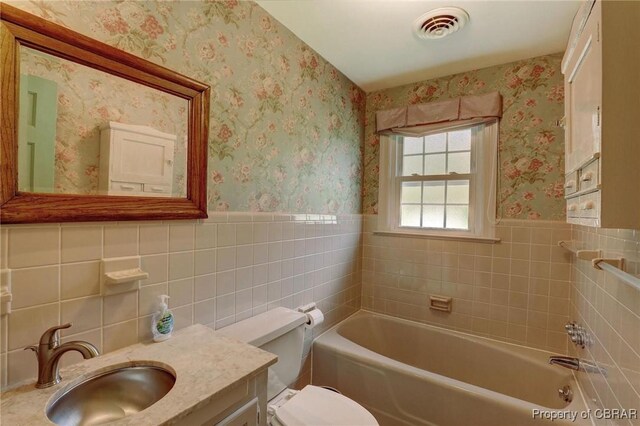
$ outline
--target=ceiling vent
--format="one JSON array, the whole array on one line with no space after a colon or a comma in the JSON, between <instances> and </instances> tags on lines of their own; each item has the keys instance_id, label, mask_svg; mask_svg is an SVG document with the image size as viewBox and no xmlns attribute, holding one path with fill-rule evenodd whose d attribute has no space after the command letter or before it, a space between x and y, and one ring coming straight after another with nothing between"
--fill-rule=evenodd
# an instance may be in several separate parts
<instances>
[{"instance_id":1,"label":"ceiling vent","mask_svg":"<svg viewBox=\"0 0 640 426\"><path fill-rule=\"evenodd\" d=\"M414 24L414 29L419 38L426 39L439 39L448 36L463 28L469 20L469 15L465 10L455 7L444 7L431 10L417 19Z\"/></svg>"}]
</instances>

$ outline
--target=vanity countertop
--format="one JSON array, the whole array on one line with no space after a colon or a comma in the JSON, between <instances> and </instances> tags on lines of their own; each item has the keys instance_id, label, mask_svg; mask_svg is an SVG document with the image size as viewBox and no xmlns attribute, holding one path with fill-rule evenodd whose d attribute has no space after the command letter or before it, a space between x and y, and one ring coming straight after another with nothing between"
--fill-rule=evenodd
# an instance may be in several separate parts
<instances>
[{"instance_id":1,"label":"vanity countertop","mask_svg":"<svg viewBox=\"0 0 640 426\"><path fill-rule=\"evenodd\" d=\"M174 333L172 339L159 343L140 343L61 369L62 380L60 384L46 389L36 389L33 383L0 393L2 423L9 425L29 425L52 424L45 415L45 408L52 396L70 384L101 371L109 370L116 366L136 365L135 361L168 366L175 371L176 384L162 400L141 412L110 424L125 425L158 425L174 422L194 411L211 403L222 396L241 380L246 380L277 361L276 356L244 343L216 334L211 328L201 325L193 325Z\"/></svg>"}]
</instances>

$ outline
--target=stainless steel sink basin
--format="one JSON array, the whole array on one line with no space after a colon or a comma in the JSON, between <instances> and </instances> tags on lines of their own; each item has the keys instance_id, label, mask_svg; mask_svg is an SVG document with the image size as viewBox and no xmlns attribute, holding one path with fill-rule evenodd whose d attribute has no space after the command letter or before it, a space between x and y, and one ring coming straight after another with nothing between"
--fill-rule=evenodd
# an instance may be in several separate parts
<instances>
[{"instance_id":1,"label":"stainless steel sink basin","mask_svg":"<svg viewBox=\"0 0 640 426\"><path fill-rule=\"evenodd\" d=\"M108 423L139 412L149 407L164 397L173 387L176 379L173 373L164 368L150 365L137 365L117 368L94 375L80 382L55 397L46 409L46 414L50 420L60 426L93 425Z\"/></svg>"}]
</instances>

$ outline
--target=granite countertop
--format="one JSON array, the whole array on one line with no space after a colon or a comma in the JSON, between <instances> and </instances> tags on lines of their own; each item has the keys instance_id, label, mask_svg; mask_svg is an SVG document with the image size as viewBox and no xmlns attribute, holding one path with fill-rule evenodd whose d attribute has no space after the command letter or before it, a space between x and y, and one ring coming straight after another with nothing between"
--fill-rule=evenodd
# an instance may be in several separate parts
<instances>
[{"instance_id":1,"label":"granite countertop","mask_svg":"<svg viewBox=\"0 0 640 426\"><path fill-rule=\"evenodd\" d=\"M244 343L216 334L211 328L201 325L193 325L174 333L171 339L158 343L140 343L61 369L62 380L60 384L46 389L36 389L33 383L0 393L2 423L9 425L27 425L54 424L46 417L45 408L52 396L72 383L99 372L112 369L116 365L124 366L140 364L167 365L175 372L176 380L174 387L162 400L143 411L110 424L125 425L160 425L177 420L221 397L239 381L247 379L276 362L276 356Z\"/></svg>"}]
</instances>

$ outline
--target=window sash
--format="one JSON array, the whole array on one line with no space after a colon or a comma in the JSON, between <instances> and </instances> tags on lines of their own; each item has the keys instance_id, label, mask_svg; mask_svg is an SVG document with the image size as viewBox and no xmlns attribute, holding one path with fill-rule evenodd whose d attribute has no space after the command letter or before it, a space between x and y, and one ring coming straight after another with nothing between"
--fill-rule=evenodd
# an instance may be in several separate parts
<instances>
[{"instance_id":1,"label":"window sash","mask_svg":"<svg viewBox=\"0 0 640 426\"><path fill-rule=\"evenodd\" d=\"M394 206L395 214L394 226L400 229L436 230L448 233L453 232L474 233L475 225L475 180L477 151L481 143L483 125L475 125L452 129L444 129L421 136L423 137L435 134L447 133L446 137L447 141L444 151L425 153L426 143L423 138L423 153L404 155L404 136L400 135L396 136L395 176L393 176L394 196L392 201ZM421 198L421 203L401 203L403 182L460 181L469 181L469 195L468 204L454 203L447 202L447 191L448 185L445 184L445 191L443 203L424 203ZM471 173L463 173L451 172L444 174L431 174L402 176L404 157L431 155L443 154L447 157L445 161L448 167L448 153L470 152L469 168ZM447 228L447 206L468 206L467 219L467 228ZM429 205L443 206L443 227L430 227L422 226L423 220L423 207ZM470 150L449 150L449 133L467 129L471 130ZM420 205L420 226L402 226L402 205Z\"/></svg>"},{"instance_id":2,"label":"window sash","mask_svg":"<svg viewBox=\"0 0 640 426\"><path fill-rule=\"evenodd\" d=\"M402 134L382 135L380 147L380 172L378 208L380 233L386 232L402 234L431 236L437 238L493 238L495 221L496 171L497 163L498 121L442 129L423 135L461 130L465 127L472 127L471 152L473 156L471 173L453 173L449 174L402 176L398 169L398 157L403 156L403 146L398 139ZM417 182L466 180L470 180L469 230L420 227L400 227L401 191L402 182Z\"/></svg>"}]
</instances>

